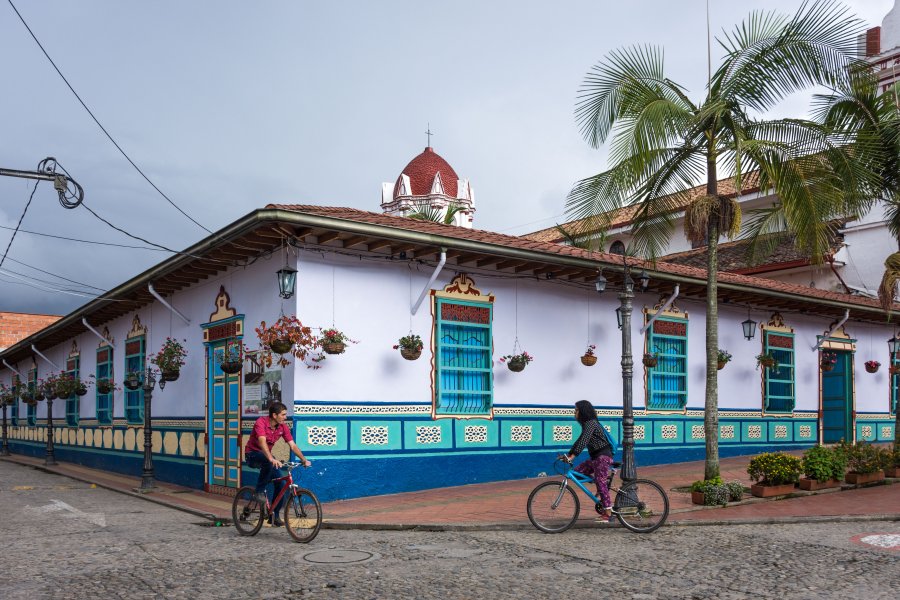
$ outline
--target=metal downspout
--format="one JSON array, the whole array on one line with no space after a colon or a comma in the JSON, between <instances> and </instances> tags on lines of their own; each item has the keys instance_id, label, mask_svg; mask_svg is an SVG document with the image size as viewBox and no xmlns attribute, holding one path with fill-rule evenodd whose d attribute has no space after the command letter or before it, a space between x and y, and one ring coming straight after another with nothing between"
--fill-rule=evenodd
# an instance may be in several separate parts
<instances>
[{"instance_id":1,"label":"metal downspout","mask_svg":"<svg viewBox=\"0 0 900 600\"><path fill-rule=\"evenodd\" d=\"M824 342L838 329L849 319L849 309L846 309L845 312L844 317L822 337L819 340L815 345L811 347L811 351L817 351Z\"/></svg>"},{"instance_id":2,"label":"metal downspout","mask_svg":"<svg viewBox=\"0 0 900 600\"><path fill-rule=\"evenodd\" d=\"M442 247L441 251L440 260L425 287L424 287L417 300L411 307L411 314L415 315L426 295L430 290L431 286L438 276L446 262L446 249Z\"/></svg>"},{"instance_id":3,"label":"metal downspout","mask_svg":"<svg viewBox=\"0 0 900 600\"><path fill-rule=\"evenodd\" d=\"M165 300L154 288L152 283L148 283L148 289L151 294L155 298L164 306L169 310L174 313L182 319L186 325L191 325L190 319L189 319Z\"/></svg>"},{"instance_id":4,"label":"metal downspout","mask_svg":"<svg viewBox=\"0 0 900 600\"><path fill-rule=\"evenodd\" d=\"M58 371L62 369L58 366L52 361L39 351L33 343L31 346L31 350L52 366Z\"/></svg>"},{"instance_id":5,"label":"metal downspout","mask_svg":"<svg viewBox=\"0 0 900 600\"><path fill-rule=\"evenodd\" d=\"M84 316L82 319L82 324L92 333L103 341L107 343L110 347L114 347L113 342L104 336L93 327L89 323Z\"/></svg>"},{"instance_id":6,"label":"metal downspout","mask_svg":"<svg viewBox=\"0 0 900 600\"><path fill-rule=\"evenodd\" d=\"M644 335L646 332L661 313L667 310L678 296L680 292L680 285L676 283L674 293L667 300L665 304L659 309L645 325L641 327L640 334Z\"/></svg>"}]
</instances>

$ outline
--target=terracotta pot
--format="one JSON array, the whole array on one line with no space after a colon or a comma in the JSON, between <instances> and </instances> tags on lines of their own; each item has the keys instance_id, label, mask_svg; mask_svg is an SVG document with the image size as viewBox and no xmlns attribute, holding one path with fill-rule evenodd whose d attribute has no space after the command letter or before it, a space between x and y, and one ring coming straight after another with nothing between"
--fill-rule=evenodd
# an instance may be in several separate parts
<instances>
[{"instance_id":1,"label":"terracotta pot","mask_svg":"<svg viewBox=\"0 0 900 600\"><path fill-rule=\"evenodd\" d=\"M326 354L342 354L345 350L346 345L342 342L327 342L323 344L323 349Z\"/></svg>"},{"instance_id":2,"label":"terracotta pot","mask_svg":"<svg viewBox=\"0 0 900 600\"><path fill-rule=\"evenodd\" d=\"M834 364L828 363L822 363L821 366L821 370L824 372L829 372L833 370L834 368Z\"/></svg>"},{"instance_id":3,"label":"terracotta pot","mask_svg":"<svg viewBox=\"0 0 900 600\"><path fill-rule=\"evenodd\" d=\"M882 469L873 473L864 473L848 472L845 477L845 480L849 483L856 485L862 485L882 481L885 479L885 473Z\"/></svg>"},{"instance_id":4,"label":"terracotta pot","mask_svg":"<svg viewBox=\"0 0 900 600\"><path fill-rule=\"evenodd\" d=\"M808 491L815 491L825 489L840 487L841 483L840 481L834 479L822 481L809 478L801 478L799 481L799 485L800 489Z\"/></svg>"},{"instance_id":5,"label":"terracotta pot","mask_svg":"<svg viewBox=\"0 0 900 600\"><path fill-rule=\"evenodd\" d=\"M698 505L705 505L705 493L697 491L691 491L691 497L692 503Z\"/></svg>"},{"instance_id":6,"label":"terracotta pot","mask_svg":"<svg viewBox=\"0 0 900 600\"><path fill-rule=\"evenodd\" d=\"M727 362L726 362L721 361L717 362L717 370L721 370L726 366Z\"/></svg>"},{"instance_id":7,"label":"terracotta pot","mask_svg":"<svg viewBox=\"0 0 900 600\"><path fill-rule=\"evenodd\" d=\"M900 478L900 467L895 467L891 468L885 469L885 476L892 478Z\"/></svg>"},{"instance_id":8,"label":"terracotta pot","mask_svg":"<svg viewBox=\"0 0 900 600\"><path fill-rule=\"evenodd\" d=\"M648 357L644 356L642 360L643 364L647 367L652 368L656 367L658 362L658 357Z\"/></svg>"},{"instance_id":9,"label":"terracotta pot","mask_svg":"<svg viewBox=\"0 0 900 600\"><path fill-rule=\"evenodd\" d=\"M523 371L527 363L523 360L516 360L514 361L508 361L507 365L510 370L514 372L519 372Z\"/></svg>"},{"instance_id":10,"label":"terracotta pot","mask_svg":"<svg viewBox=\"0 0 900 600\"><path fill-rule=\"evenodd\" d=\"M180 376L180 369L171 369L162 371L161 376L163 381L171 382L177 380Z\"/></svg>"},{"instance_id":11,"label":"terracotta pot","mask_svg":"<svg viewBox=\"0 0 900 600\"><path fill-rule=\"evenodd\" d=\"M417 360L421 355L422 351L422 347L414 348L409 348L401 346L400 351L402 357L407 360L412 361Z\"/></svg>"},{"instance_id":12,"label":"terracotta pot","mask_svg":"<svg viewBox=\"0 0 900 600\"><path fill-rule=\"evenodd\" d=\"M872 373L873 374L878 372L879 368L878 366L873 366L865 365L865 368L868 373Z\"/></svg>"},{"instance_id":13,"label":"terracotta pot","mask_svg":"<svg viewBox=\"0 0 900 600\"><path fill-rule=\"evenodd\" d=\"M595 365L597 361L597 357L594 355L587 355L587 354L580 357L581 363L586 366L591 366Z\"/></svg>"},{"instance_id":14,"label":"terracotta pot","mask_svg":"<svg viewBox=\"0 0 900 600\"><path fill-rule=\"evenodd\" d=\"M765 368L771 368L775 366L775 362L774 360L766 359L761 359L758 361L759 365Z\"/></svg>"},{"instance_id":15,"label":"terracotta pot","mask_svg":"<svg viewBox=\"0 0 900 600\"><path fill-rule=\"evenodd\" d=\"M242 361L238 360L234 361L225 361L220 364L220 368L224 373L229 374L234 374L240 372L242 369Z\"/></svg>"},{"instance_id":16,"label":"terracotta pot","mask_svg":"<svg viewBox=\"0 0 900 600\"><path fill-rule=\"evenodd\" d=\"M756 497L764 498L790 494L795 490L795 486L793 483L787 484L773 486L767 485L755 484L751 485L751 494Z\"/></svg>"},{"instance_id":17,"label":"terracotta pot","mask_svg":"<svg viewBox=\"0 0 900 600\"><path fill-rule=\"evenodd\" d=\"M269 346L272 352L281 355L290 352L293 347L293 343L287 339L279 339L270 343Z\"/></svg>"}]
</instances>

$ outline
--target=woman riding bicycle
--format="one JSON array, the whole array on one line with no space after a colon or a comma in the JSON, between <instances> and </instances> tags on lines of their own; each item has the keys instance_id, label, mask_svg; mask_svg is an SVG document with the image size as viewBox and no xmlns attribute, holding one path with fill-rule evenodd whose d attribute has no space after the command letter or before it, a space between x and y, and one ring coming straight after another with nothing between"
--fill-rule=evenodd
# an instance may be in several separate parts
<instances>
[{"instance_id":1,"label":"woman riding bicycle","mask_svg":"<svg viewBox=\"0 0 900 600\"><path fill-rule=\"evenodd\" d=\"M286 424L287 416L287 408L282 402L275 402L269 406L269 415L258 418L254 425L253 429L245 449L245 458L248 465L252 468L258 468L260 471L256 487L262 506L266 505L265 495L268 484L273 480L283 475L280 470L283 463L272 456L271 450L279 439L284 439L292 451L307 468L312 464L306 459L294 441L289 428ZM287 496L285 495L272 510L274 525L283 526L279 516L282 505ZM276 498L284 482L276 482L274 493Z\"/></svg>"},{"instance_id":2,"label":"woman riding bicycle","mask_svg":"<svg viewBox=\"0 0 900 600\"><path fill-rule=\"evenodd\" d=\"M598 517L597 522L608 523L612 515L608 484L609 469L613 461L613 449L607 435L598 421L596 411L590 402L586 400L581 400L575 403L575 418L582 426L581 434L565 457L570 463L587 447L590 458L575 467L576 471L592 477L605 511L605 517Z\"/></svg>"}]
</instances>

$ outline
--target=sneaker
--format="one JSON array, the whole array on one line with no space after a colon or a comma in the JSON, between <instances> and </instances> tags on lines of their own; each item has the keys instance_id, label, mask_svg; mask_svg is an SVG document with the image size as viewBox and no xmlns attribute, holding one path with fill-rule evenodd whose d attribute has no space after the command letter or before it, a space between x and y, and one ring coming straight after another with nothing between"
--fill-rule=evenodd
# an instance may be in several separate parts
<instances>
[{"instance_id":1,"label":"sneaker","mask_svg":"<svg viewBox=\"0 0 900 600\"><path fill-rule=\"evenodd\" d=\"M273 526L278 527L283 527L284 523L282 519L277 516L271 515L268 519L268 523Z\"/></svg>"},{"instance_id":2,"label":"sneaker","mask_svg":"<svg viewBox=\"0 0 900 600\"><path fill-rule=\"evenodd\" d=\"M602 515L595 518L595 524L607 526L605 525L612 525L614 517L612 516L604 516Z\"/></svg>"}]
</instances>

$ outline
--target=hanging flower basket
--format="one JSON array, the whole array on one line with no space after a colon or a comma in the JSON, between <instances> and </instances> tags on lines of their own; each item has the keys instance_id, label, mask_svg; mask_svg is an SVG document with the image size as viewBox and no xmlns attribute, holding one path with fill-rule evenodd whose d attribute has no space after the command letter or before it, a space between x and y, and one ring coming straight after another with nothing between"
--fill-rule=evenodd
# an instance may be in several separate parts
<instances>
[{"instance_id":1,"label":"hanging flower basket","mask_svg":"<svg viewBox=\"0 0 900 600\"><path fill-rule=\"evenodd\" d=\"M220 368L224 373L229 374L234 374L240 372L242 369L243 363L239 360L234 361L225 361L220 363Z\"/></svg>"},{"instance_id":2,"label":"hanging flower basket","mask_svg":"<svg viewBox=\"0 0 900 600\"><path fill-rule=\"evenodd\" d=\"M113 382L109 379L105 378L97 379L96 386L97 392L102 395L108 394L112 392L114 388Z\"/></svg>"},{"instance_id":3,"label":"hanging flower basket","mask_svg":"<svg viewBox=\"0 0 900 600\"><path fill-rule=\"evenodd\" d=\"M527 364L533 361L534 357L527 352L524 351L519 354L511 355L507 355L500 358L500 361L506 363L510 371L516 372L520 372L524 370Z\"/></svg>"},{"instance_id":4,"label":"hanging flower basket","mask_svg":"<svg viewBox=\"0 0 900 600\"><path fill-rule=\"evenodd\" d=\"M270 350L276 354L283 355L290 352L292 350L293 344L290 339L279 339L272 341L269 345Z\"/></svg>"},{"instance_id":5,"label":"hanging flower basket","mask_svg":"<svg viewBox=\"0 0 900 600\"><path fill-rule=\"evenodd\" d=\"M871 360L865 362L865 368L867 372L872 374L877 373L881 365L879 361Z\"/></svg>"},{"instance_id":6,"label":"hanging flower basket","mask_svg":"<svg viewBox=\"0 0 900 600\"><path fill-rule=\"evenodd\" d=\"M333 355L341 354L345 352L346 346L343 342L323 342L322 346L325 353Z\"/></svg>"},{"instance_id":7,"label":"hanging flower basket","mask_svg":"<svg viewBox=\"0 0 900 600\"><path fill-rule=\"evenodd\" d=\"M719 349L717 356L717 369L721 371L732 358L732 356L727 350Z\"/></svg>"},{"instance_id":8,"label":"hanging flower basket","mask_svg":"<svg viewBox=\"0 0 900 600\"><path fill-rule=\"evenodd\" d=\"M651 368L655 368L658 363L658 354L645 353L642 359L644 366Z\"/></svg>"},{"instance_id":9,"label":"hanging flower basket","mask_svg":"<svg viewBox=\"0 0 900 600\"><path fill-rule=\"evenodd\" d=\"M140 373L128 373L123 383L126 389L131 391L135 391L141 387Z\"/></svg>"},{"instance_id":10,"label":"hanging flower basket","mask_svg":"<svg viewBox=\"0 0 900 600\"><path fill-rule=\"evenodd\" d=\"M161 377L163 381L169 382L176 381L180 376L180 369L168 369L170 370L165 370L161 372Z\"/></svg>"},{"instance_id":11,"label":"hanging flower basket","mask_svg":"<svg viewBox=\"0 0 900 600\"><path fill-rule=\"evenodd\" d=\"M347 342L357 343L341 331L334 328L322 330L322 336L318 342L326 354L335 355L345 353Z\"/></svg>"},{"instance_id":12,"label":"hanging flower basket","mask_svg":"<svg viewBox=\"0 0 900 600\"><path fill-rule=\"evenodd\" d=\"M151 358L150 362L158 367L162 375L162 381L173 381L177 380L180 373L180 369L185 363L187 352L182 343L171 337L167 337L158 353Z\"/></svg>"},{"instance_id":13,"label":"hanging flower basket","mask_svg":"<svg viewBox=\"0 0 900 600\"><path fill-rule=\"evenodd\" d=\"M596 364L597 358L594 353L596 346L592 344L589 344L585 353L580 358L582 364L586 366L592 366Z\"/></svg>"},{"instance_id":14,"label":"hanging flower basket","mask_svg":"<svg viewBox=\"0 0 900 600\"><path fill-rule=\"evenodd\" d=\"M87 387L84 383L80 381L76 383L75 393L76 396L82 397L87 394Z\"/></svg>"},{"instance_id":15,"label":"hanging flower basket","mask_svg":"<svg viewBox=\"0 0 900 600\"><path fill-rule=\"evenodd\" d=\"M889 367L889 373L892 375L896 375L900 374L900 365L893 365Z\"/></svg>"},{"instance_id":16,"label":"hanging flower basket","mask_svg":"<svg viewBox=\"0 0 900 600\"><path fill-rule=\"evenodd\" d=\"M757 361L757 365L764 368L773 369L773 368L777 370L779 364L775 356L770 353L762 353L756 356Z\"/></svg>"},{"instance_id":17,"label":"hanging flower basket","mask_svg":"<svg viewBox=\"0 0 900 600\"><path fill-rule=\"evenodd\" d=\"M837 355L832 352L823 352L820 359L820 366L823 372L829 372L833 370L836 364L837 360Z\"/></svg>"},{"instance_id":18,"label":"hanging flower basket","mask_svg":"<svg viewBox=\"0 0 900 600\"><path fill-rule=\"evenodd\" d=\"M406 336L402 337L398 340L398 344L394 345L393 349L399 349L402 357L407 360L413 361L418 359L421 355L423 348L423 342L420 336L411 332Z\"/></svg>"}]
</instances>

